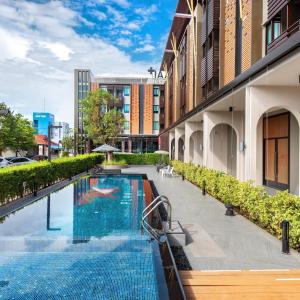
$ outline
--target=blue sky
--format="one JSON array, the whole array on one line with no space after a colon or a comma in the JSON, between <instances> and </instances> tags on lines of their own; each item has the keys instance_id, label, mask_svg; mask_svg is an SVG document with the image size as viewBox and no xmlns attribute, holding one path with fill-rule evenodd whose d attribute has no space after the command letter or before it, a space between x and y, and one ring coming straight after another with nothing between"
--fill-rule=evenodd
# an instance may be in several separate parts
<instances>
[{"instance_id":1,"label":"blue sky","mask_svg":"<svg viewBox=\"0 0 300 300\"><path fill-rule=\"evenodd\" d=\"M160 63L177 1L173 0L146 0L142 1L134 0L66 0L58 1L36 0L0 0L0 37L1 41L0 54L0 101L4 101L16 111L24 114L30 118L33 111L43 110L43 99L46 99L46 110L56 115L56 120L73 123L73 68L91 68L96 75L114 75L143 76L147 75L147 69L151 66L158 68Z\"/></svg>"}]
</instances>

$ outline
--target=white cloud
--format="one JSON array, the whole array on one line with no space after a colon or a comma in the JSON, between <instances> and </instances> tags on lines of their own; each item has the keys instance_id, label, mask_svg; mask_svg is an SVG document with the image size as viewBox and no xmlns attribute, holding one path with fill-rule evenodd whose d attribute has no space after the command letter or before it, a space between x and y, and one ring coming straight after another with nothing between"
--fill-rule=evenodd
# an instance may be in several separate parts
<instances>
[{"instance_id":1,"label":"white cloud","mask_svg":"<svg viewBox=\"0 0 300 300\"><path fill-rule=\"evenodd\" d=\"M147 44L142 47L138 48L137 49L136 47L135 52L140 53L142 53L151 52L155 50L155 47L154 46L150 44Z\"/></svg>"},{"instance_id":2,"label":"white cloud","mask_svg":"<svg viewBox=\"0 0 300 300\"><path fill-rule=\"evenodd\" d=\"M124 38L120 38L117 40L117 44L123 47L127 48L132 46L132 41L129 39Z\"/></svg>"},{"instance_id":3,"label":"white cloud","mask_svg":"<svg viewBox=\"0 0 300 300\"><path fill-rule=\"evenodd\" d=\"M131 31L127 30L122 30L119 32L123 35L130 35L133 33Z\"/></svg>"},{"instance_id":4,"label":"white cloud","mask_svg":"<svg viewBox=\"0 0 300 300\"><path fill-rule=\"evenodd\" d=\"M107 17L105 13L101 11L97 10L95 10L91 13L96 17L97 17L97 19L101 21L107 19Z\"/></svg>"},{"instance_id":5,"label":"white cloud","mask_svg":"<svg viewBox=\"0 0 300 300\"><path fill-rule=\"evenodd\" d=\"M73 123L74 80L73 76L75 68L90 68L95 75L100 73L105 76L130 76L147 75L147 68L150 62L144 63L131 61L130 56L102 38L79 35L73 28L81 23L80 14L69 8L65 7L61 1L53 1L41 4L21 0L15 1L1 0L0 9L0 38L1 42L0 51L0 101L4 101L10 106L17 109L26 116L31 116L33 111L43 110L43 99L46 98L46 110L55 114L57 120Z\"/></svg>"},{"instance_id":6,"label":"white cloud","mask_svg":"<svg viewBox=\"0 0 300 300\"><path fill-rule=\"evenodd\" d=\"M65 45L61 43L57 43L41 42L40 45L48 49L60 60L69 60L70 58L70 54L72 54L75 52L69 48Z\"/></svg>"},{"instance_id":7,"label":"white cloud","mask_svg":"<svg viewBox=\"0 0 300 300\"><path fill-rule=\"evenodd\" d=\"M0 52L0 61L3 61L7 59L25 59L27 54L30 47L30 42L16 33L7 31L3 29L0 26L0 39L1 43Z\"/></svg>"},{"instance_id":8,"label":"white cloud","mask_svg":"<svg viewBox=\"0 0 300 300\"><path fill-rule=\"evenodd\" d=\"M124 0L112 0L112 2L124 8L129 8L131 6L129 2L130 1Z\"/></svg>"}]
</instances>

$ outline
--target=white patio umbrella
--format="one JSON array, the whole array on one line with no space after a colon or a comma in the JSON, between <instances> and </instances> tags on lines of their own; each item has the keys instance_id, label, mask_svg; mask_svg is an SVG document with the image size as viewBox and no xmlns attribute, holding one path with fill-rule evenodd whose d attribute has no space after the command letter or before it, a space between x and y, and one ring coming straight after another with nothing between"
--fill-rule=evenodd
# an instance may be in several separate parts
<instances>
[{"instance_id":1,"label":"white patio umbrella","mask_svg":"<svg viewBox=\"0 0 300 300\"><path fill-rule=\"evenodd\" d=\"M111 154L114 152L120 152L120 149L114 147L107 144L104 144L92 150L93 152L97 152L106 153L106 161L111 160Z\"/></svg>"}]
</instances>

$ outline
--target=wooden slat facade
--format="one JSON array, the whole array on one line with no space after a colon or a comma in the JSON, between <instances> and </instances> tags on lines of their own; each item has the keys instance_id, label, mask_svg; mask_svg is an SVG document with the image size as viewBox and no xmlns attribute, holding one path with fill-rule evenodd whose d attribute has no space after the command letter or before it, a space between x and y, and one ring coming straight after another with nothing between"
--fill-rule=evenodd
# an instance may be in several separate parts
<instances>
[{"instance_id":1,"label":"wooden slat facade","mask_svg":"<svg viewBox=\"0 0 300 300\"><path fill-rule=\"evenodd\" d=\"M288 4L289 0L268 0L268 18L269 20L273 18L284 6Z\"/></svg>"}]
</instances>

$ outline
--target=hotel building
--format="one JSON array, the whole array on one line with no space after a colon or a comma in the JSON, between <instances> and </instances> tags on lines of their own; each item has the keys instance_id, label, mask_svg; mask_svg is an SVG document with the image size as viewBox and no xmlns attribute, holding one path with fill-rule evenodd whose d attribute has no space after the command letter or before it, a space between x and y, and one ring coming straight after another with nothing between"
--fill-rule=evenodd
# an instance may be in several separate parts
<instances>
[{"instance_id":1,"label":"hotel building","mask_svg":"<svg viewBox=\"0 0 300 300\"><path fill-rule=\"evenodd\" d=\"M94 77L91 70L77 69L74 71L75 83L75 115L74 122L76 131L80 134L83 133L83 126L82 113L80 110L80 100L86 97L89 91L93 91L98 89L102 89L111 93L117 100L116 102L108 105L107 109L114 108L123 113L125 120L124 129L122 133L115 142L117 147L124 152L141 153L158 151L158 136L160 129L164 128L164 79L137 78L117 77L110 78L104 77Z\"/></svg>"},{"instance_id":2,"label":"hotel building","mask_svg":"<svg viewBox=\"0 0 300 300\"><path fill-rule=\"evenodd\" d=\"M165 93L165 119L164 128L160 133L160 148L169 151L171 158L193 163L226 172L243 181L252 180L256 184L278 189L287 189L292 193L299 194L299 185L300 153L299 149L300 97L300 0L295 0L179 0L171 27L160 69L166 72Z\"/></svg>"}]
</instances>

